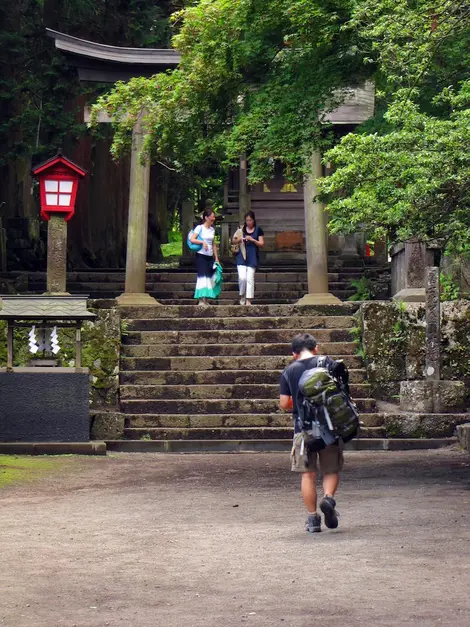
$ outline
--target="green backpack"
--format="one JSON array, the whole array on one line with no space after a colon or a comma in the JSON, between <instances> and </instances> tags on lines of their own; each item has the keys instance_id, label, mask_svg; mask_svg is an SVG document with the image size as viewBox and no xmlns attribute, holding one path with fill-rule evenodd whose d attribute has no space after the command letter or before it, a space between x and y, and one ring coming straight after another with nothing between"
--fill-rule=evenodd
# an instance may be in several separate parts
<instances>
[{"instance_id":1,"label":"green backpack","mask_svg":"<svg viewBox=\"0 0 470 627\"><path fill-rule=\"evenodd\" d=\"M300 420L302 425L302 431L311 432L317 425L323 433L323 439L327 445L341 438L345 443L357 436L360 424L356 406L340 385L323 365L327 359L323 356L318 358L316 367L305 371L300 378L298 387L299 393L298 403Z\"/></svg>"}]
</instances>

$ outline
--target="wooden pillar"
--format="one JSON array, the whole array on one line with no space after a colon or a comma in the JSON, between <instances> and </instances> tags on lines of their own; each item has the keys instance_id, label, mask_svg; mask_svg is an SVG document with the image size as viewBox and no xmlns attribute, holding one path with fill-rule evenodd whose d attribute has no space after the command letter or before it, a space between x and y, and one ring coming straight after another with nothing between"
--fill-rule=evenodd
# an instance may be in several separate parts
<instances>
[{"instance_id":1,"label":"wooden pillar","mask_svg":"<svg viewBox=\"0 0 470 627\"><path fill-rule=\"evenodd\" d=\"M47 292L57 294L66 294L66 276L67 254L67 223L62 215L56 214L52 214L48 222L47 257Z\"/></svg>"},{"instance_id":2,"label":"wooden pillar","mask_svg":"<svg viewBox=\"0 0 470 627\"><path fill-rule=\"evenodd\" d=\"M141 163L141 154L144 140L143 127L144 112L141 112L134 126L132 138L128 225L125 292L117 298L118 304L124 306L156 305L157 301L145 292L148 218L150 171L150 163Z\"/></svg>"},{"instance_id":3,"label":"wooden pillar","mask_svg":"<svg viewBox=\"0 0 470 627\"><path fill-rule=\"evenodd\" d=\"M305 235L308 279L308 293L297 303L302 305L340 304L340 300L328 292L328 246L327 223L323 203L315 199L318 193L317 181L323 174L320 152L316 151L312 154L311 163L311 171L307 177L304 186Z\"/></svg>"}]
</instances>

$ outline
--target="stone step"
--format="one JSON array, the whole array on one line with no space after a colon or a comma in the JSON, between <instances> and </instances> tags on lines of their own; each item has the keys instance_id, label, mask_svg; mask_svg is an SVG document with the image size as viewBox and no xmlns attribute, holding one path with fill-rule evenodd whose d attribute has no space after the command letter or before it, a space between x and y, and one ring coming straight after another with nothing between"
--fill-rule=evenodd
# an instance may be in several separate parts
<instances>
[{"instance_id":1,"label":"stone step","mask_svg":"<svg viewBox=\"0 0 470 627\"><path fill-rule=\"evenodd\" d=\"M256 282L271 281L290 282L294 276L296 280L307 281L307 271L306 266L298 265L294 266L290 265L276 266L261 265L256 274ZM125 278L125 271L101 270L97 271L80 271L67 273L67 283L118 283L124 286ZM146 269L146 283L152 283L169 282L173 283L194 281L195 275L194 263L189 268ZM328 276L330 281L338 280L338 275L354 275L361 276L366 268L364 265L349 265L346 260L330 261ZM30 284L46 285L46 272L15 273L2 273L2 278L14 278L27 277ZM231 281L236 281L238 276L235 264L224 266L224 277ZM368 272L385 272L389 267L367 267Z\"/></svg>"},{"instance_id":2,"label":"stone step","mask_svg":"<svg viewBox=\"0 0 470 627\"><path fill-rule=\"evenodd\" d=\"M268 370L228 370L178 371L157 371L147 370L121 371L119 376L121 385L181 385L185 386L192 385L229 385L272 384L278 385L282 370L278 369ZM359 369L349 369L350 384L360 384L366 382L366 373L364 368Z\"/></svg>"},{"instance_id":3,"label":"stone step","mask_svg":"<svg viewBox=\"0 0 470 627\"><path fill-rule=\"evenodd\" d=\"M293 319L287 316L278 318L268 317L251 317L251 307L250 309L250 317L223 317L159 318L151 318L129 319L125 320L125 328L129 331L217 331L221 330L230 331L250 330L257 331L265 330L292 329ZM295 317L295 324L299 332L304 329L314 330L319 329L350 329L355 326L355 319L350 316L331 316L313 315ZM210 309L201 307L194 307L194 309Z\"/></svg>"},{"instance_id":4,"label":"stone step","mask_svg":"<svg viewBox=\"0 0 470 627\"><path fill-rule=\"evenodd\" d=\"M210 370L251 370L255 369L264 370L276 370L285 368L292 360L291 356L235 356L231 357L210 357L203 359L196 357L177 357L147 358L121 357L121 370L174 370L179 371ZM336 359L343 359L347 368L361 368L363 364L360 356L346 355L331 355Z\"/></svg>"},{"instance_id":5,"label":"stone step","mask_svg":"<svg viewBox=\"0 0 470 627\"><path fill-rule=\"evenodd\" d=\"M252 302L253 305L273 305L284 304L288 305L297 303L303 295L302 294L298 294L289 298L282 298L278 297L274 298L259 298L255 297ZM174 298L165 299L167 298L158 298L152 295L156 299L159 304L167 306L171 305L178 306L184 305L187 306L195 306L199 303L193 297L172 299ZM216 303L220 305L230 304L231 305L239 305L239 298L231 296L232 297L225 297L222 299L217 299Z\"/></svg>"},{"instance_id":6,"label":"stone step","mask_svg":"<svg viewBox=\"0 0 470 627\"><path fill-rule=\"evenodd\" d=\"M397 413L384 413L384 426L389 437L420 438L439 438L452 437L455 433L457 426L466 423L470 421L470 413L453 413L443 414L400 412L397 407Z\"/></svg>"},{"instance_id":7,"label":"stone step","mask_svg":"<svg viewBox=\"0 0 470 627\"><path fill-rule=\"evenodd\" d=\"M122 339L124 345L152 345L171 344L190 345L203 343L230 344L247 343L254 344L271 342L275 343L282 342L289 343L298 332L297 328L289 329L246 330L236 331L155 331L136 331L128 332ZM344 342L351 341L351 332L347 329L302 329L302 331L312 333L319 343L328 342Z\"/></svg>"},{"instance_id":8,"label":"stone step","mask_svg":"<svg viewBox=\"0 0 470 627\"><path fill-rule=\"evenodd\" d=\"M281 453L289 454L292 446L292 439L216 440L153 440L146 438L142 439L107 440L106 444L108 452L147 453L171 453L175 454L190 453ZM346 450L357 451L395 451L428 450L444 448L457 444L457 438L405 439L383 438L379 437L371 438L358 437L346 444Z\"/></svg>"},{"instance_id":9,"label":"stone step","mask_svg":"<svg viewBox=\"0 0 470 627\"><path fill-rule=\"evenodd\" d=\"M290 430L290 437L292 437L293 421L291 413L277 413L267 414L191 414L125 414L125 425L126 429L172 428L193 429L191 428L244 427L282 427ZM380 427L383 425L383 414L377 413L361 413L360 418L362 424L360 429Z\"/></svg>"},{"instance_id":10,"label":"stone step","mask_svg":"<svg viewBox=\"0 0 470 627\"><path fill-rule=\"evenodd\" d=\"M229 385L213 384L191 385L128 385L124 384L120 386L120 396L121 400L143 399L147 400L154 399L268 399L279 399L279 384L239 384ZM354 399L361 399L370 398L370 384L352 384L349 389Z\"/></svg>"},{"instance_id":11,"label":"stone step","mask_svg":"<svg viewBox=\"0 0 470 627\"><path fill-rule=\"evenodd\" d=\"M228 440L261 439L281 439L292 440L292 427L245 427L241 428L235 427L231 428L227 427L221 428L189 428L185 429L179 428L125 428L125 438L132 440L138 440L142 438L156 440L176 440L180 439L191 440ZM383 437L383 427L373 427L371 428L362 428L360 434L360 438L379 438Z\"/></svg>"},{"instance_id":12,"label":"stone step","mask_svg":"<svg viewBox=\"0 0 470 627\"><path fill-rule=\"evenodd\" d=\"M120 405L122 412L134 414L140 413L149 414L234 414L250 414L254 413L261 414L267 414L279 411L279 399L252 399L229 399L225 398L205 399L164 399L137 399L121 399ZM367 399L355 399L359 411L374 412L376 408L375 399L365 398Z\"/></svg>"},{"instance_id":13,"label":"stone step","mask_svg":"<svg viewBox=\"0 0 470 627\"><path fill-rule=\"evenodd\" d=\"M282 356L289 355L291 351L289 343L225 344L207 343L202 342L195 344L175 344L123 345L120 353L124 357L132 357L143 358L187 356L192 357L256 356ZM353 355L357 352L358 344L353 342L325 342L322 346L322 352L329 355Z\"/></svg>"},{"instance_id":14,"label":"stone step","mask_svg":"<svg viewBox=\"0 0 470 627\"><path fill-rule=\"evenodd\" d=\"M308 286L306 280L302 280L293 275L291 280L283 282L281 281L269 282L256 280L255 287L256 294L266 294L273 293L282 295L285 292L299 292L306 293ZM191 280L187 282L172 281L151 283L147 282L145 288L146 292L158 295L177 295L190 293L194 292L195 286L195 275ZM68 290L73 293L79 292L88 292L99 293L103 292L110 293L114 292L119 294L123 292L125 287L124 283L104 282L71 282L67 284ZM351 289L350 281L346 280L329 281L329 291L344 290ZM230 280L224 278L223 293L230 292L234 292L238 293L238 281Z\"/></svg>"},{"instance_id":15,"label":"stone step","mask_svg":"<svg viewBox=\"0 0 470 627\"><path fill-rule=\"evenodd\" d=\"M274 291L271 296L259 295L255 294L252 305L275 305L279 304L294 305L305 295L306 291L278 292ZM194 289L190 292L175 292L171 295L152 292L149 293L151 297L155 298L159 304L167 306L193 306L197 304L197 300L194 297ZM237 292L227 292L223 291L215 301L215 306L232 305L239 305L239 296ZM351 288L350 290L331 290L332 295L341 300L346 301L357 292ZM93 293L87 294L92 298L111 298L119 295L117 293Z\"/></svg>"},{"instance_id":16,"label":"stone step","mask_svg":"<svg viewBox=\"0 0 470 627\"><path fill-rule=\"evenodd\" d=\"M131 319L176 318L201 318L205 319L212 318L246 318L249 314L249 318L258 317L256 318L269 317L277 319L284 317L296 317L296 327L298 318L307 317L335 317L353 316L359 308L358 303L350 302L330 305L298 305L294 304L288 305L265 305L246 307L238 305L210 305L206 307L184 306L166 306L122 307L121 312L123 317Z\"/></svg>"}]
</instances>

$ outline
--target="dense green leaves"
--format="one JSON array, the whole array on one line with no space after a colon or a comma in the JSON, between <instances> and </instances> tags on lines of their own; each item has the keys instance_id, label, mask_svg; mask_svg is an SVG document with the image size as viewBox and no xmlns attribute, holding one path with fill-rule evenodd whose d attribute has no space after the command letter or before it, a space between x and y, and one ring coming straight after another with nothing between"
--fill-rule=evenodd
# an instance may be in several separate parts
<instances>
[{"instance_id":1,"label":"dense green leaves","mask_svg":"<svg viewBox=\"0 0 470 627\"><path fill-rule=\"evenodd\" d=\"M148 111L149 153L171 160L181 167L190 167L211 155L226 164L237 163L240 153L250 153L251 180L261 180L269 176L276 158L288 165L293 177L303 172L305 160L312 146L324 143L324 128L319 119L320 113L335 106L338 101L337 88L346 86L370 73L360 56L351 51L351 33L343 29L350 18L350 1L340 0L327 2L299 0L202 0L175 14L173 22L180 30L173 40L174 45L182 54L181 67L170 75L155 77L147 81L131 82L128 87L120 85L110 97L101 100L99 105L119 118L116 151L123 147L128 125L118 113L128 109L136 111L134 104L143 103ZM131 104L133 91L137 96Z\"/></svg>"},{"instance_id":2,"label":"dense green leaves","mask_svg":"<svg viewBox=\"0 0 470 627\"><path fill-rule=\"evenodd\" d=\"M470 231L470 87L469 74L470 52L470 7L467 2L429 1L367 2L357 3L362 5L349 27L360 29L362 38L371 51L371 61L378 66L377 78L383 89L381 96L387 112L371 132L371 124L367 124L362 132L348 135L324 157L335 165L336 171L320 185L324 196L328 200L331 219L330 228L335 231L354 231L362 228L388 235L393 241L405 239L413 235L426 239L438 238L449 250L468 251Z\"/></svg>"},{"instance_id":3,"label":"dense green leaves","mask_svg":"<svg viewBox=\"0 0 470 627\"><path fill-rule=\"evenodd\" d=\"M440 238L456 248L466 247L470 227L469 216L468 110L470 53L469 0L201 0L191 3L173 16L174 46L183 54L179 68L173 73L119 85L96 105L114 116L117 132L113 149L117 156L128 144L134 118L143 106L147 112L147 152L152 159L164 160L181 171L194 171L203 163L226 166L236 163L241 153L249 154L251 182L269 178L276 161L281 161L290 177L300 179L305 172L308 156L314 148L327 150L325 162L331 162L335 173L322 183L322 195L329 201L330 227L337 231L369 230L389 234L393 240L415 235ZM336 143L322 116L341 101L341 88L355 85L367 78L374 78L377 88L377 116Z\"/></svg>"}]
</instances>

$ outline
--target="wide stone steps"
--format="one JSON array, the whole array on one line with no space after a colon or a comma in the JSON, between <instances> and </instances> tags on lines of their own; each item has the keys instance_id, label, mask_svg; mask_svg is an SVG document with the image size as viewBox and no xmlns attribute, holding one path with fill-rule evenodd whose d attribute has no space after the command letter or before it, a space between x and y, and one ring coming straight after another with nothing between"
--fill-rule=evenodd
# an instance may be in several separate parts
<instances>
[{"instance_id":1,"label":"wide stone steps","mask_svg":"<svg viewBox=\"0 0 470 627\"><path fill-rule=\"evenodd\" d=\"M235 384L231 385L211 384L187 385L166 385L162 384L152 385L130 385L124 384L120 386L120 400L145 399L194 399L272 399L279 400L279 384ZM350 391L355 400L370 398L370 384L350 384Z\"/></svg>"},{"instance_id":2,"label":"wide stone steps","mask_svg":"<svg viewBox=\"0 0 470 627\"><path fill-rule=\"evenodd\" d=\"M174 414L183 413L205 414L242 413L250 414L254 412L264 414L273 413L279 409L279 399L274 399L211 399L193 399L158 399L121 399L121 407L125 413L152 413L156 414L163 413L170 413ZM375 399L356 399L357 406L360 411L375 411Z\"/></svg>"},{"instance_id":3,"label":"wide stone steps","mask_svg":"<svg viewBox=\"0 0 470 627\"><path fill-rule=\"evenodd\" d=\"M343 360L350 370L351 391L363 419L363 437L383 437L383 415L377 413L375 400L370 397L370 387L366 381L361 357L357 355L357 344L352 340L351 329L355 324L356 304L343 304L334 306L304 307L277 304L247 307L223 304L209 307L185 306L179 301L178 306L160 306L140 308L124 308L123 343L121 348L120 405L125 418L125 437L129 439L163 441L198 440L279 440L292 438L292 418L289 412L281 412L279 408L279 379L283 369L291 362L290 343L293 336L302 331L312 333L320 344L321 352Z\"/></svg>"},{"instance_id":4,"label":"wide stone steps","mask_svg":"<svg viewBox=\"0 0 470 627\"><path fill-rule=\"evenodd\" d=\"M271 370L228 370L178 371L162 371L142 370L120 371L120 385L141 385L148 386L169 385L181 385L185 386L194 385L206 385L213 384L219 386L227 385L278 384L283 369ZM349 369L350 384L362 384L366 380L365 369Z\"/></svg>"},{"instance_id":5,"label":"wide stone steps","mask_svg":"<svg viewBox=\"0 0 470 627\"><path fill-rule=\"evenodd\" d=\"M297 275L294 275L281 281L271 282L263 282L256 275L255 290L256 294L270 294L274 293L279 294L302 291L304 294L308 287L306 278L300 279ZM194 274L190 280L186 282L176 281L146 283L146 292L176 299L182 294L191 294L195 288L196 275ZM75 282L67 284L68 290L75 293L79 290L82 292L98 293L105 292L121 294L124 290L124 283L103 282L103 283L88 282L78 283ZM329 284L330 291L343 290L351 289L350 280L331 280ZM238 293L238 281L228 280L224 277L223 292L234 292Z\"/></svg>"},{"instance_id":6,"label":"wide stone steps","mask_svg":"<svg viewBox=\"0 0 470 627\"><path fill-rule=\"evenodd\" d=\"M168 344L191 345L205 343L224 345L225 344L245 344L284 343L288 344L299 330L291 328L292 329L269 329L257 331L249 330L183 331L144 331L128 332L123 338L123 345L155 345ZM351 333L349 329L317 329L305 332L312 332L319 343L332 342L347 342L351 340Z\"/></svg>"},{"instance_id":7,"label":"wide stone steps","mask_svg":"<svg viewBox=\"0 0 470 627\"><path fill-rule=\"evenodd\" d=\"M130 428L125 430L126 438L133 440L149 439L156 440L231 440L247 440L262 439L277 440L281 439L292 440L292 426L289 427L252 427L230 428L198 428L192 427L187 429L171 428ZM381 438L385 436L385 430L381 427L361 428L360 438Z\"/></svg>"},{"instance_id":8,"label":"wide stone steps","mask_svg":"<svg viewBox=\"0 0 470 627\"><path fill-rule=\"evenodd\" d=\"M252 305L294 304L298 302L305 292L300 291L298 292L284 293L280 296L264 297L255 295L252 301ZM176 298L165 298L160 295L150 292L150 296L156 299L159 304L168 306L173 305L195 305L196 301L193 296L192 292ZM216 300L217 304L224 304L239 305L239 296L235 292L223 293ZM356 290L344 290L342 291L331 291L332 294L341 300L346 300L355 294ZM91 294L90 298L100 298L99 294ZM105 298L112 298L109 293Z\"/></svg>"},{"instance_id":9,"label":"wide stone steps","mask_svg":"<svg viewBox=\"0 0 470 627\"><path fill-rule=\"evenodd\" d=\"M147 357L121 357L121 364L122 370L195 370L224 370L228 369L245 370L272 370L285 368L293 359L289 356L253 356L239 355L228 357L212 357L208 358L194 357ZM362 360L359 356L349 355L331 355L336 359L342 359L348 368L361 368Z\"/></svg>"},{"instance_id":10,"label":"wide stone steps","mask_svg":"<svg viewBox=\"0 0 470 627\"><path fill-rule=\"evenodd\" d=\"M121 353L123 357L150 358L186 356L191 357L215 357L238 356L248 357L257 356L284 356L290 352L290 345L286 343L272 343L240 344L236 343L228 344L205 343L201 341L201 343L191 344L157 344L123 345ZM329 355L353 355L357 352L358 344L351 342L324 342L322 346L322 352Z\"/></svg>"},{"instance_id":11,"label":"wide stone steps","mask_svg":"<svg viewBox=\"0 0 470 627\"><path fill-rule=\"evenodd\" d=\"M350 323L354 313L358 310L359 304L351 302L331 305L286 305L278 304L262 306L243 307L239 305L224 304L219 306L213 305L207 307L181 306L163 307L165 306L122 307L123 317L130 319L141 319L172 318L176 319L187 318L201 318L205 320L215 318L231 318L235 319L247 317L253 318L270 317L276 323L282 318L295 316L295 320L304 317L310 317L320 320L326 318L340 318L349 317Z\"/></svg>"},{"instance_id":12,"label":"wide stone steps","mask_svg":"<svg viewBox=\"0 0 470 627\"><path fill-rule=\"evenodd\" d=\"M247 315L243 317L213 317L209 315L205 318L183 317L178 319L172 318L132 318L126 320L125 331L184 331L188 330L201 331L210 331L227 330L231 331L242 330L251 330L255 332L272 329L291 329L293 321L291 317L283 317L276 320L271 317L252 317L253 306L248 310L243 308ZM320 329L350 329L356 324L352 316L319 316L311 315L296 317L297 331L305 329L315 330ZM194 306L194 309L206 310L209 314L209 308ZM218 309L216 306L211 309Z\"/></svg>"},{"instance_id":13,"label":"wide stone steps","mask_svg":"<svg viewBox=\"0 0 470 627\"><path fill-rule=\"evenodd\" d=\"M289 437L292 437L292 418L289 412L267 414L147 414L126 414L126 429L163 428L179 428L183 429L200 428L217 428L221 427L230 428L259 427L281 427L290 429ZM380 427L384 425L384 416L380 413L361 413L361 428Z\"/></svg>"}]
</instances>

